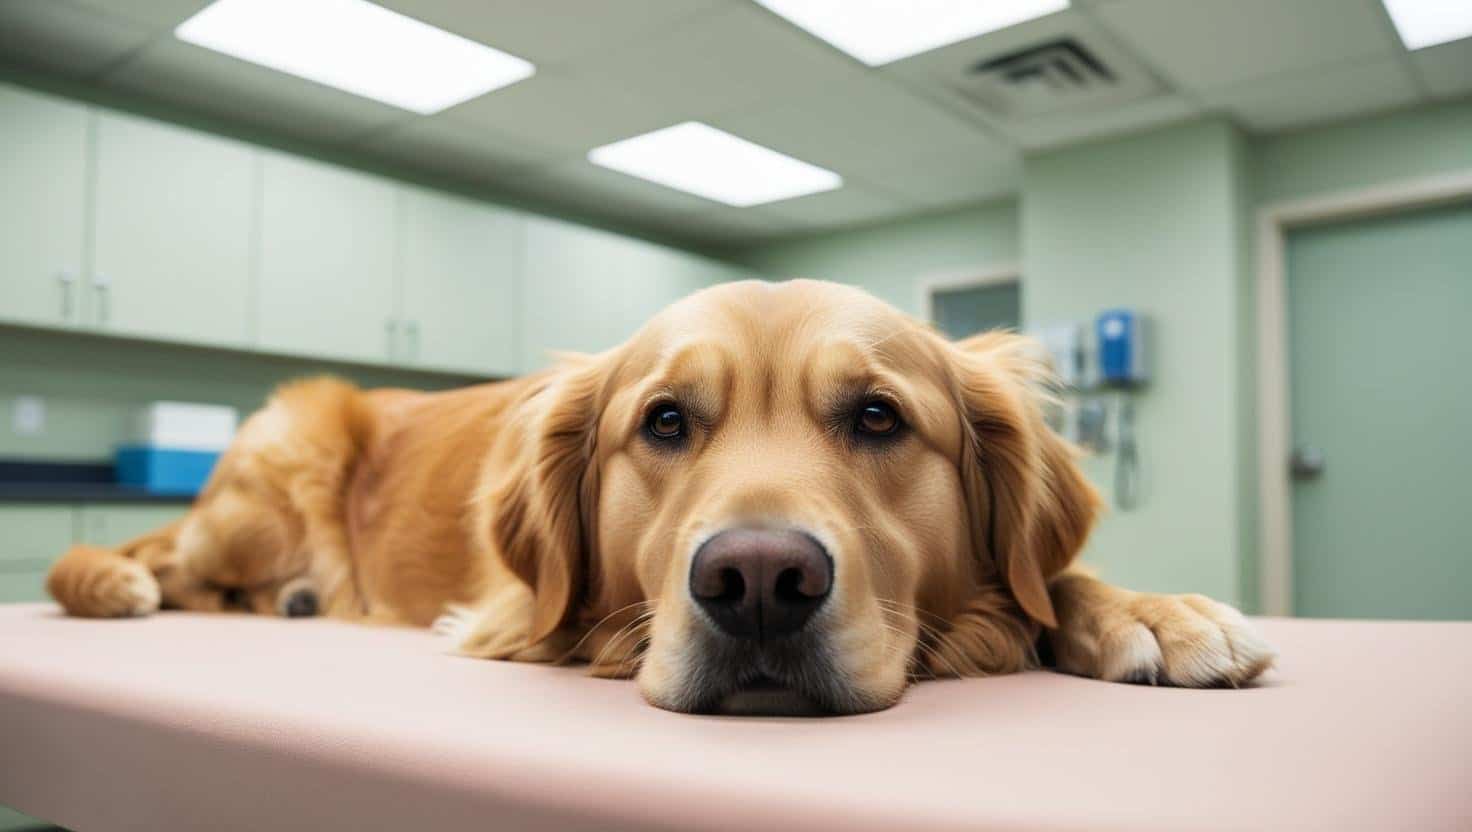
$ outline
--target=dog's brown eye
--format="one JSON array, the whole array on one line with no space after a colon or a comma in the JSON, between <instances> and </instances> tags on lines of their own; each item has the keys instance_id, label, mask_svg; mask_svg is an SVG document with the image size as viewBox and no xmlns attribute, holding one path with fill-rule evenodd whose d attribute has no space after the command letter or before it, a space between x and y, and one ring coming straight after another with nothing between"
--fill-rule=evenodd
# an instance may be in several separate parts
<instances>
[{"instance_id":1,"label":"dog's brown eye","mask_svg":"<svg viewBox=\"0 0 1472 832\"><path fill-rule=\"evenodd\" d=\"M661 405L652 410L648 418L647 429L652 436L661 439L674 439L682 435L684 431L684 417L680 410L672 405Z\"/></svg>"},{"instance_id":2,"label":"dog's brown eye","mask_svg":"<svg viewBox=\"0 0 1472 832\"><path fill-rule=\"evenodd\" d=\"M858 413L856 427L859 433L870 436L882 437L892 435L898 428L900 424L899 416L893 408L887 404L880 402L870 402L862 407Z\"/></svg>"}]
</instances>

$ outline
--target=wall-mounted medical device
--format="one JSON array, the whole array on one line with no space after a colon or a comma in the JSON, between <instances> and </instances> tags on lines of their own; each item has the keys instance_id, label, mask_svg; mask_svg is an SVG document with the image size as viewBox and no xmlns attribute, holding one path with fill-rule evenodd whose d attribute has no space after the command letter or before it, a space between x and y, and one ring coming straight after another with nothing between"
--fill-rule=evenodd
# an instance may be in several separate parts
<instances>
[{"instance_id":1,"label":"wall-mounted medical device","mask_svg":"<svg viewBox=\"0 0 1472 832\"><path fill-rule=\"evenodd\" d=\"M1114 497L1117 507L1128 511L1138 505L1141 490L1136 435L1136 394L1149 380L1149 325L1144 314L1135 309L1119 308L1102 311L1090 324L1074 321L1035 327L1028 332L1041 346L1059 384L1057 400L1046 409L1047 422L1057 432L1095 456L1114 456Z\"/></svg>"},{"instance_id":2,"label":"wall-mounted medical device","mask_svg":"<svg viewBox=\"0 0 1472 832\"><path fill-rule=\"evenodd\" d=\"M1113 387L1136 387L1148 381L1147 356L1147 320L1138 312L1131 309L1115 309L1102 312L1095 321L1099 383Z\"/></svg>"},{"instance_id":3,"label":"wall-mounted medical device","mask_svg":"<svg viewBox=\"0 0 1472 832\"><path fill-rule=\"evenodd\" d=\"M1058 383L1064 389L1079 389L1089 386L1086 376L1087 360L1086 356L1085 329L1081 324L1074 322L1064 322L1033 328L1028 333L1040 343L1046 355L1044 356Z\"/></svg>"}]
</instances>

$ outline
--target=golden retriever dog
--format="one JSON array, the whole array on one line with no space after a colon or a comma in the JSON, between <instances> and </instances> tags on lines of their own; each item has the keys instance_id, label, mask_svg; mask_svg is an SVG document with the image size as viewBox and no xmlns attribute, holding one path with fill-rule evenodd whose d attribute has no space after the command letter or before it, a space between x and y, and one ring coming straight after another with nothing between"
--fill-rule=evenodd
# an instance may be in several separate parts
<instances>
[{"instance_id":1,"label":"golden retriever dog","mask_svg":"<svg viewBox=\"0 0 1472 832\"><path fill-rule=\"evenodd\" d=\"M596 676L633 677L649 703L674 711L865 712L892 706L918 677L999 675L1038 666L1040 652L1062 671L1109 680L1195 687L1244 684L1269 667L1275 655L1238 611L1200 596L1140 594L1111 586L1072 566L1101 507L1071 450L1043 421L1047 377L1024 337L993 332L954 343L860 290L825 282L752 282L716 286L671 305L622 346L523 378L441 393L360 389L333 379L289 383L247 421L185 519L117 549L75 547L54 566L47 586L68 613L81 616L139 616L161 608L325 615L377 623L441 627L468 656L538 662L585 661Z\"/></svg>"}]
</instances>

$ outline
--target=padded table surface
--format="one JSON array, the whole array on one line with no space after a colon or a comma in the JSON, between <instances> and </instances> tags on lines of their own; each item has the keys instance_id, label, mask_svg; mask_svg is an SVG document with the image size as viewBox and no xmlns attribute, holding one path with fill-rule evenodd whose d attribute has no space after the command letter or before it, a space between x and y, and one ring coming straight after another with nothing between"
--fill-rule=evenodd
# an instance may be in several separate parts
<instances>
[{"instance_id":1,"label":"padded table surface","mask_svg":"<svg viewBox=\"0 0 1472 832\"><path fill-rule=\"evenodd\" d=\"M79 830L243 829L806 829L1472 829L1472 624L1262 620L1262 628L1282 653L1279 668L1254 689L1196 691L1116 685L1042 672L990 679L921 683L893 710L855 717L815 719L700 717L661 712L643 703L632 683L588 678L575 670L447 657L430 632L369 628L329 621L172 613L127 622L66 619L48 605L0 607L0 802Z\"/></svg>"}]
</instances>

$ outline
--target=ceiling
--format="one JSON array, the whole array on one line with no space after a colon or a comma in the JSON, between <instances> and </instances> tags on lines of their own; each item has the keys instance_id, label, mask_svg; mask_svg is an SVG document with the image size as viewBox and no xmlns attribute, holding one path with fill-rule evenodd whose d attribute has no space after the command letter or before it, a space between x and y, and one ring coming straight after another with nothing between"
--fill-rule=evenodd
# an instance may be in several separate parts
<instances>
[{"instance_id":1,"label":"ceiling","mask_svg":"<svg viewBox=\"0 0 1472 832\"><path fill-rule=\"evenodd\" d=\"M747 0L377 0L384 6L533 61L536 76L428 117L416 115L177 41L171 30L209 0L0 0L0 60L321 149L452 180L492 196L693 245L742 244L931 212L1017 192L1024 153L1211 113L1224 113L1251 132L1272 132L1472 94L1472 38L1410 53L1403 48L1379 0L1079 0L1067 11L872 69ZM694 118L843 175L842 189L749 208L732 208L591 165L585 155L596 146ZM1021 118L981 105L958 84L967 68L982 60L1063 36L1082 43L1129 83L1127 100L1068 104Z\"/></svg>"}]
</instances>

